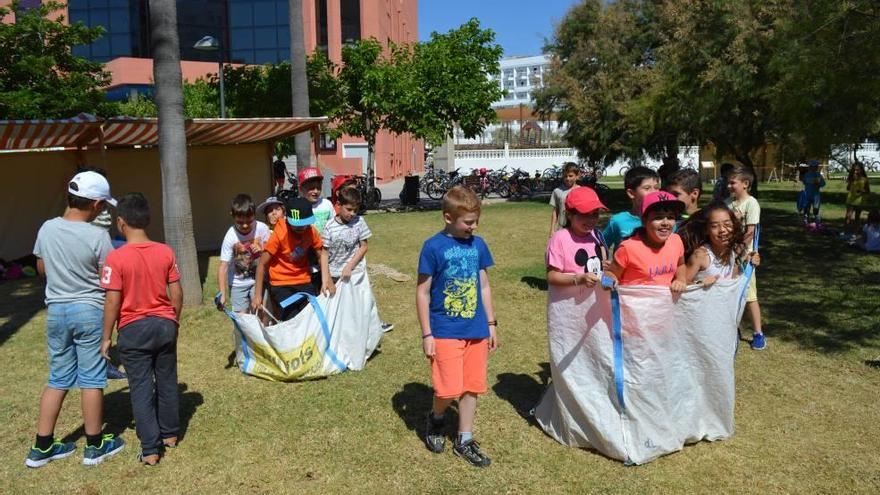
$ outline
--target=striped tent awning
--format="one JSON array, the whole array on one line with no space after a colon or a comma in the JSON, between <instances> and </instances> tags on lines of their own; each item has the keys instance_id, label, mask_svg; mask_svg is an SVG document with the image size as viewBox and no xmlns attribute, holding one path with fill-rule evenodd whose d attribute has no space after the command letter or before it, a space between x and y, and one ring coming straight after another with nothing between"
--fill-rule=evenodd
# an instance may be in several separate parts
<instances>
[{"instance_id":1,"label":"striped tent awning","mask_svg":"<svg viewBox=\"0 0 880 495\"><path fill-rule=\"evenodd\" d=\"M188 145L223 145L253 143L280 139L298 134L327 121L326 117L314 118L290 118L213 119L192 119L185 122L186 135ZM104 125L104 144L109 146L158 145L158 126L157 119L110 118Z\"/></svg>"},{"instance_id":2,"label":"striped tent awning","mask_svg":"<svg viewBox=\"0 0 880 495\"><path fill-rule=\"evenodd\" d=\"M70 148L87 145L98 146L102 143L109 147L154 146L158 144L158 120L154 118L138 118L116 117L105 120L84 114L71 119L23 121L0 121L0 150L9 151L42 149L47 148ZM328 117L303 118L292 117L288 118L206 119L191 119L185 121L187 145L226 145L265 142L293 136L327 122Z\"/></svg>"},{"instance_id":3,"label":"striped tent awning","mask_svg":"<svg viewBox=\"0 0 880 495\"><path fill-rule=\"evenodd\" d=\"M94 116L87 114L81 114L75 117L68 119L38 120L16 120L0 121L0 150L26 150L56 148L72 148L86 143L96 137L104 121Z\"/></svg>"}]
</instances>

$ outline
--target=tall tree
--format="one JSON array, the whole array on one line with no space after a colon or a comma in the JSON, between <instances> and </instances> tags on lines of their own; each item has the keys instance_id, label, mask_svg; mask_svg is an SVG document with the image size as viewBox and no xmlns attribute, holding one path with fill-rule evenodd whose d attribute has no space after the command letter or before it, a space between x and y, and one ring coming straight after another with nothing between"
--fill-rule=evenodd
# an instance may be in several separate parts
<instances>
[{"instance_id":1,"label":"tall tree","mask_svg":"<svg viewBox=\"0 0 880 495\"><path fill-rule=\"evenodd\" d=\"M307 61L303 28L303 13L302 0L289 0L289 22L291 53L292 116L297 117L310 117L309 100L309 91L307 73ZM301 169L311 165L311 136L308 131L295 135L295 147L297 159L297 168Z\"/></svg>"},{"instance_id":2,"label":"tall tree","mask_svg":"<svg viewBox=\"0 0 880 495\"><path fill-rule=\"evenodd\" d=\"M155 98L158 116L159 152L162 179L164 228L165 240L174 251L180 272L185 304L189 306L201 304L202 294L194 236L190 192L188 184L186 137L184 123L182 83L176 4L176 0L149 0L151 47L154 59Z\"/></svg>"},{"instance_id":3,"label":"tall tree","mask_svg":"<svg viewBox=\"0 0 880 495\"><path fill-rule=\"evenodd\" d=\"M81 112L97 113L104 101L103 89L110 81L109 73L104 72L101 64L73 55L71 48L76 45L88 44L102 36L103 28L89 28L80 23L65 25L63 15L50 20L49 16L65 6L58 2L43 2L38 6L26 10L20 9L20 2L14 1L7 7L0 7L0 119L68 118ZM15 22L9 22L9 17L15 14Z\"/></svg>"}]
</instances>

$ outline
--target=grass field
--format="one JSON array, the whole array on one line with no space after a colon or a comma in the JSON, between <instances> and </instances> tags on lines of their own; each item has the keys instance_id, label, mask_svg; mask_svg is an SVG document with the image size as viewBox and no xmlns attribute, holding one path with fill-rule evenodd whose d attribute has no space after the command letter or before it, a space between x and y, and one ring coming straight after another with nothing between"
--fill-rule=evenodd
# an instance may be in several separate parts
<instances>
[{"instance_id":1,"label":"grass field","mask_svg":"<svg viewBox=\"0 0 880 495\"><path fill-rule=\"evenodd\" d=\"M26 470L23 461L33 437L39 392L46 380L45 319L40 284L33 280L0 284L0 492L97 494L148 493L448 493L880 493L880 370L865 363L880 358L880 257L860 254L831 237L805 233L793 213L795 184L761 185L763 240L760 288L769 346L763 353L742 348L737 357L736 435L728 441L697 444L642 467L626 467L595 453L560 446L524 417L540 396L548 376L543 255L551 209L540 203L497 204L485 207L480 230L494 254L497 266L490 271L502 346L489 362L490 392L479 402L476 435L494 462L490 469L476 470L449 454L435 455L426 450L417 435L430 402L428 366L422 356L414 305L414 283L400 283L374 276L374 286L383 319L397 324L365 371L309 382L280 385L245 376L228 362L233 343L229 319L207 305L185 310L180 336L179 367L184 435L179 448L170 452L157 469L144 468L133 459L137 449L126 383L111 382L105 400L107 431L121 432L129 444L123 454L94 469L80 465L81 453L38 470ZM368 259L414 275L420 243L441 227L439 212L368 215L374 234ZM55 434L84 446L77 392L70 393ZM825 216L833 225L843 218L841 184L832 181L825 195ZM216 257L210 258L205 294L216 291ZM613 209L625 208L622 191L614 190Z\"/></svg>"}]
</instances>

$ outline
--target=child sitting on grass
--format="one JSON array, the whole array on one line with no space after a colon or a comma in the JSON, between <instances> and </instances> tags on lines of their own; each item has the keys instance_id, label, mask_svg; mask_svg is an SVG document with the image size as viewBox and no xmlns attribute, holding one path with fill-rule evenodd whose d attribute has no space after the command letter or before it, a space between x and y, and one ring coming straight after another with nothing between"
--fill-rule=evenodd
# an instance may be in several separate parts
<instances>
[{"instance_id":1,"label":"child sitting on grass","mask_svg":"<svg viewBox=\"0 0 880 495\"><path fill-rule=\"evenodd\" d=\"M118 329L117 344L120 356L128 375L132 407L137 436L141 443L140 461L149 466L158 464L162 449L176 447L180 428L177 371L177 342L183 298L179 275L173 251L167 245L151 241L145 231L150 222L150 210L146 198L141 193L129 193L120 200L117 210L117 229L126 238L126 244L108 255L100 284L106 291L101 352L107 358L114 326Z\"/></svg>"},{"instance_id":2,"label":"child sitting on grass","mask_svg":"<svg viewBox=\"0 0 880 495\"><path fill-rule=\"evenodd\" d=\"M624 178L624 184L626 192L632 203L631 210L618 213L612 216L603 232L604 239L610 249L615 250L622 242L630 237L642 224L641 212L643 198L659 189L659 178L655 171L647 167L639 166L627 171Z\"/></svg>"},{"instance_id":3,"label":"child sitting on grass","mask_svg":"<svg viewBox=\"0 0 880 495\"><path fill-rule=\"evenodd\" d=\"M546 250L547 283L552 287L581 285L592 288L600 279L602 271L602 261L608 259L608 253L600 232L596 228L601 210L608 210L591 187L581 187L571 191L566 197L565 208L568 219L566 228L556 231L550 239Z\"/></svg>"},{"instance_id":4,"label":"child sitting on grass","mask_svg":"<svg viewBox=\"0 0 880 495\"><path fill-rule=\"evenodd\" d=\"M686 280L688 284L699 283L706 289L719 280L726 280L738 277L741 271L740 261L746 256L746 247L742 240L744 235L740 222L732 211L722 202L714 202L692 216L685 230L685 241L687 256ZM756 253L752 255L750 261L757 266L760 260Z\"/></svg>"},{"instance_id":5,"label":"child sitting on grass","mask_svg":"<svg viewBox=\"0 0 880 495\"><path fill-rule=\"evenodd\" d=\"M440 453L445 449L445 425L446 411L454 400L458 400L458 433L453 446L453 453L476 467L490 466L490 459L480 449L472 434L478 396L487 392L487 355L497 347L496 322L487 271L493 264L492 255L483 239L473 235L480 217L481 202L473 191L463 186L454 186L444 197L442 206L445 229L425 241L419 257L416 303L424 353L431 363L434 393L432 410L426 417L425 443L431 452Z\"/></svg>"},{"instance_id":6,"label":"child sitting on grass","mask_svg":"<svg viewBox=\"0 0 880 495\"><path fill-rule=\"evenodd\" d=\"M874 209L869 212L865 225L863 227L863 235L857 242L858 247L868 252L875 253L880 252L880 210Z\"/></svg>"},{"instance_id":7,"label":"child sitting on grass","mask_svg":"<svg viewBox=\"0 0 880 495\"><path fill-rule=\"evenodd\" d=\"M613 261L605 273L612 279L614 286L653 285L669 287L673 292L680 292L686 289L684 251L683 242L677 233L673 232L678 216L684 209L684 204L666 191L653 191L641 200L641 219L643 226L629 239L625 240L615 252Z\"/></svg>"},{"instance_id":8,"label":"child sitting on grass","mask_svg":"<svg viewBox=\"0 0 880 495\"><path fill-rule=\"evenodd\" d=\"M563 175L563 184L553 190L549 203L553 210L551 214L550 237L560 228L566 227L567 223L567 219L565 202L568 194L574 188L580 176L580 170L576 164L572 162L567 162L564 166L562 171Z\"/></svg>"}]
</instances>

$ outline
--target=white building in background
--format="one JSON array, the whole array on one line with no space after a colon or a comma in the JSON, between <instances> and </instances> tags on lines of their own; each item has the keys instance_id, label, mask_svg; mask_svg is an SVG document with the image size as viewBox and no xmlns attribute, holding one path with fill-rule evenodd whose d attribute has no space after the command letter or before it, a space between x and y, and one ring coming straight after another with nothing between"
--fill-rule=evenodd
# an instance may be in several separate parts
<instances>
[{"instance_id":1,"label":"white building in background","mask_svg":"<svg viewBox=\"0 0 880 495\"><path fill-rule=\"evenodd\" d=\"M502 99L491 105L495 108L523 105L531 105L532 101L533 91L542 87L545 73L549 71L549 58L546 54L537 56L515 57L500 60L500 72L489 78L498 83L500 88L506 92Z\"/></svg>"},{"instance_id":2,"label":"white building in background","mask_svg":"<svg viewBox=\"0 0 880 495\"><path fill-rule=\"evenodd\" d=\"M500 68L498 73L489 76L490 80L495 81L505 94L491 106L499 112L499 117L503 122L489 125L480 137L466 138L460 130L456 129L453 136L455 145L483 145L511 137L510 142L516 142L523 125L535 119L531 116L534 91L543 87L545 75L549 72L549 57L544 55L505 58L499 62ZM564 128L554 121L542 121L538 123L544 132L553 134L564 132ZM521 107L522 119L515 117L517 107Z\"/></svg>"}]
</instances>

